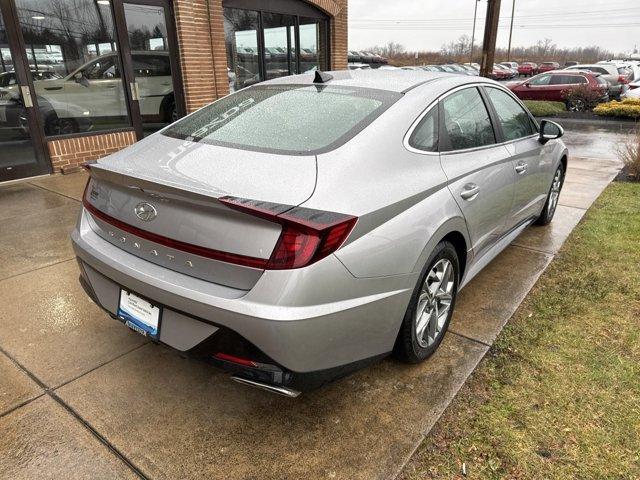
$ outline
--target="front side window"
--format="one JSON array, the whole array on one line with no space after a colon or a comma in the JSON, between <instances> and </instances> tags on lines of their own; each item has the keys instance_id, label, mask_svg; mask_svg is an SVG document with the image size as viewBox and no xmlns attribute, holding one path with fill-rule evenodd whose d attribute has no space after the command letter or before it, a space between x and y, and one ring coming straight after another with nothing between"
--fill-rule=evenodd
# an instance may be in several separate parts
<instances>
[{"instance_id":1,"label":"front side window","mask_svg":"<svg viewBox=\"0 0 640 480\"><path fill-rule=\"evenodd\" d=\"M529 84L531 85L538 86L545 86L550 84L551 76L552 75L539 75L530 80Z\"/></svg>"},{"instance_id":2,"label":"front side window","mask_svg":"<svg viewBox=\"0 0 640 480\"><path fill-rule=\"evenodd\" d=\"M413 132L409 140L409 145L413 148L427 152L438 152L438 106L436 105L424 116Z\"/></svg>"},{"instance_id":3,"label":"front side window","mask_svg":"<svg viewBox=\"0 0 640 480\"><path fill-rule=\"evenodd\" d=\"M442 102L442 109L444 116L444 124L446 133L448 137L450 150L458 150L481 147L495 143L495 136L487 109L477 88L468 88L447 96Z\"/></svg>"},{"instance_id":4,"label":"front side window","mask_svg":"<svg viewBox=\"0 0 640 480\"><path fill-rule=\"evenodd\" d=\"M520 104L507 93L495 88L487 88L486 90L494 107L501 126L505 141L509 141L514 140L532 135L536 133L530 118L526 111L522 108Z\"/></svg>"},{"instance_id":5,"label":"front side window","mask_svg":"<svg viewBox=\"0 0 640 480\"><path fill-rule=\"evenodd\" d=\"M335 148L363 129L399 98L401 94L375 89L306 85L266 85L249 88L223 98L172 125L161 133L167 136L192 141L257 151L288 154L302 154L319 153Z\"/></svg>"},{"instance_id":6,"label":"front side window","mask_svg":"<svg viewBox=\"0 0 640 480\"><path fill-rule=\"evenodd\" d=\"M17 14L24 39L31 74L46 135L72 134L81 132L107 130L129 126L125 91L119 58L116 53L116 38L113 19L109 2L97 2L93 0L56 0L55 5L39 0L16 0Z\"/></svg>"}]
</instances>

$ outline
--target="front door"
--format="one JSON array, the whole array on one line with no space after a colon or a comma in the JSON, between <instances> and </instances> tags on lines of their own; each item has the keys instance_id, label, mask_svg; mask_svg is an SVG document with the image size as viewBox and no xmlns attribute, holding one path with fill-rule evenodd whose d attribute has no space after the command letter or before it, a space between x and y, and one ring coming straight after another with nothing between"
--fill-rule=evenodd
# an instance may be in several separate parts
<instances>
[{"instance_id":1,"label":"front door","mask_svg":"<svg viewBox=\"0 0 640 480\"><path fill-rule=\"evenodd\" d=\"M12 6L8 0L0 0L0 182L50 173L50 165L44 154L37 124L36 112L33 106L34 94L26 68L28 61L24 51L19 48Z\"/></svg>"},{"instance_id":2,"label":"front door","mask_svg":"<svg viewBox=\"0 0 640 480\"><path fill-rule=\"evenodd\" d=\"M130 56L125 56L125 68L132 79L132 97L140 116L136 128L145 136L158 130L181 117L184 113L178 75L177 54L168 3L163 0L136 0L123 2L123 11L127 35L126 41Z\"/></svg>"}]
</instances>

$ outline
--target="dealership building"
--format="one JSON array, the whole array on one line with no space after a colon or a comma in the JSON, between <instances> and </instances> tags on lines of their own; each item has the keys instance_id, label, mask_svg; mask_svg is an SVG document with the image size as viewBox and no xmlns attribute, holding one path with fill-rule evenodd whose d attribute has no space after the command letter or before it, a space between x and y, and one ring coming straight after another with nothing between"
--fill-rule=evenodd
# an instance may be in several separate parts
<instances>
[{"instance_id":1,"label":"dealership building","mask_svg":"<svg viewBox=\"0 0 640 480\"><path fill-rule=\"evenodd\" d=\"M316 70L347 68L347 0L0 0L0 182L70 170L83 162L95 159L125 147L177 119L237 89L276 77Z\"/></svg>"}]
</instances>

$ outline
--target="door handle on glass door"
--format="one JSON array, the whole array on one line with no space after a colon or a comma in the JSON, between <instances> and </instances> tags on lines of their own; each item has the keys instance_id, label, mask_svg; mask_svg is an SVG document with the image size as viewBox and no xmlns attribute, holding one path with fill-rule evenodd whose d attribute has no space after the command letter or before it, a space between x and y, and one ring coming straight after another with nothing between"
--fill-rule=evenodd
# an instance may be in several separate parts
<instances>
[{"instance_id":1,"label":"door handle on glass door","mask_svg":"<svg viewBox=\"0 0 640 480\"><path fill-rule=\"evenodd\" d=\"M528 166L527 163L521 162L520 162L516 165L515 170L518 174L524 174L527 170Z\"/></svg>"},{"instance_id":2,"label":"door handle on glass door","mask_svg":"<svg viewBox=\"0 0 640 480\"><path fill-rule=\"evenodd\" d=\"M476 184L470 183L465 185L460 195L464 200L466 200L470 201L476 198L479 193L480 189L479 188Z\"/></svg>"}]
</instances>

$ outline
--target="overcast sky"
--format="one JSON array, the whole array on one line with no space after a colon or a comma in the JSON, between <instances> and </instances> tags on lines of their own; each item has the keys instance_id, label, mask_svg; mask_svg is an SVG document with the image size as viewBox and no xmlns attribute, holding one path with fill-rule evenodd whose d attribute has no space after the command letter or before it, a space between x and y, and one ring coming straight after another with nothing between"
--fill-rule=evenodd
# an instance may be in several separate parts
<instances>
[{"instance_id":1,"label":"overcast sky","mask_svg":"<svg viewBox=\"0 0 640 480\"><path fill-rule=\"evenodd\" d=\"M526 46L534 44L540 39L551 38L559 47L573 47L597 45L615 52L628 52L640 47L640 0L515 0L514 30L512 42L514 46ZM357 50L394 41L401 43L409 50L438 50L442 45L464 34L471 36L473 21L475 0L349 0L349 48ZM501 21L497 44L506 47L508 43L509 27L511 16L512 0L501 0ZM482 41L487 0L480 0L478 4L478 22L476 28L476 41Z\"/></svg>"}]
</instances>

